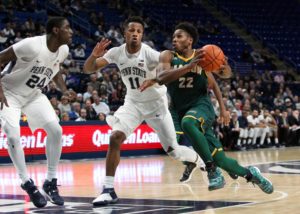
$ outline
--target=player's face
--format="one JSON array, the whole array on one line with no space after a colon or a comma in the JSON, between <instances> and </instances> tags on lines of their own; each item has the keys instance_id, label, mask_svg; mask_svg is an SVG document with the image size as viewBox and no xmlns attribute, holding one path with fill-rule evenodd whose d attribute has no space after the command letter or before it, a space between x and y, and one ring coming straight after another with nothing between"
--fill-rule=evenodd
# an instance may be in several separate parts
<instances>
[{"instance_id":1,"label":"player's face","mask_svg":"<svg viewBox=\"0 0 300 214\"><path fill-rule=\"evenodd\" d=\"M174 32L173 37L173 48L178 52L182 52L184 50L192 47L192 39L188 33L183 30L179 29L178 29Z\"/></svg>"},{"instance_id":2,"label":"player's face","mask_svg":"<svg viewBox=\"0 0 300 214\"><path fill-rule=\"evenodd\" d=\"M144 30L142 24L135 22L130 22L125 30L125 38L126 44L133 46L137 46L141 45L141 43L143 35Z\"/></svg>"},{"instance_id":3,"label":"player's face","mask_svg":"<svg viewBox=\"0 0 300 214\"><path fill-rule=\"evenodd\" d=\"M59 40L61 43L62 44L71 44L72 40L73 31L72 30L70 26L70 24L68 20L64 20L60 28L59 29L58 34Z\"/></svg>"}]
</instances>

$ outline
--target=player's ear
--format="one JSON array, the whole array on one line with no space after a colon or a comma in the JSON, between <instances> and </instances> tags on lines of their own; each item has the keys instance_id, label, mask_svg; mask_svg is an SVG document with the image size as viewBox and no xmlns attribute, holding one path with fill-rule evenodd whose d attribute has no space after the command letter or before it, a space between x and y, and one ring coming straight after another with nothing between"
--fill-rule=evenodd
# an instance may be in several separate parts
<instances>
[{"instance_id":1,"label":"player's ear","mask_svg":"<svg viewBox=\"0 0 300 214\"><path fill-rule=\"evenodd\" d=\"M189 37L189 42L192 46L193 44L193 38L191 37Z\"/></svg>"},{"instance_id":2,"label":"player's ear","mask_svg":"<svg viewBox=\"0 0 300 214\"><path fill-rule=\"evenodd\" d=\"M52 31L54 34L58 34L59 30L59 28L57 27L53 27Z\"/></svg>"}]
</instances>

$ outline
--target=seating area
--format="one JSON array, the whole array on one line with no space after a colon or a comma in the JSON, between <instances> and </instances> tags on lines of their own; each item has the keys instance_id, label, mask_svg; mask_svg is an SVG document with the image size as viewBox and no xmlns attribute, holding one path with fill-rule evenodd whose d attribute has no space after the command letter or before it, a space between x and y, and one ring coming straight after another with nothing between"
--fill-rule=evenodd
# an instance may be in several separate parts
<instances>
[{"instance_id":1,"label":"seating area","mask_svg":"<svg viewBox=\"0 0 300 214\"><path fill-rule=\"evenodd\" d=\"M211 43L216 44L222 48L225 53L229 58L230 63L234 68L244 61L241 58L244 50L253 51L252 47L232 31L225 26L200 4L194 3L192 5L188 5L183 1L178 1L178 4L170 4L169 1L163 0L158 2L154 1L134 1L130 1L145 15L143 16L149 17L155 21L155 25L159 26L159 30L165 32L170 36L175 25L180 21L191 21L197 26L200 36L198 47ZM253 64L251 69L263 70L272 69L272 65L267 62L263 64ZM161 33L154 39L154 43L163 43ZM147 8L151 8L151 10L147 10Z\"/></svg>"},{"instance_id":2,"label":"seating area","mask_svg":"<svg viewBox=\"0 0 300 214\"><path fill-rule=\"evenodd\" d=\"M213 2L220 8L231 16L236 21L248 30L252 34L262 41L267 47L271 49L281 58L296 68L299 73L300 71L300 38L299 36L300 28L299 24L300 20L300 3L296 0L285 1L277 0L266 0L262 1L258 0L248 1L224 0L214 0Z\"/></svg>"}]
</instances>

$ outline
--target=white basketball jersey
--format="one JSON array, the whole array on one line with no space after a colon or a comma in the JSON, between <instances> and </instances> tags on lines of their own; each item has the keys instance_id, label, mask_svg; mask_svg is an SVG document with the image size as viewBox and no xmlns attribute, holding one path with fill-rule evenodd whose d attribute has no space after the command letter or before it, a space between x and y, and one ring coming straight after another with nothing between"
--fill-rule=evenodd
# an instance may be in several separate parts
<instances>
[{"instance_id":1,"label":"white basketball jersey","mask_svg":"<svg viewBox=\"0 0 300 214\"><path fill-rule=\"evenodd\" d=\"M139 102L145 102L149 101L154 100L166 94L166 87L156 84L142 92L138 89L144 80L156 78L156 73L155 69L158 64L159 60L159 53L147 45L142 43L140 51L134 54L129 54L126 49L126 44L111 49L102 57L110 63L115 63L118 67L120 71L121 77L127 89L126 99L130 99Z\"/></svg>"},{"instance_id":2,"label":"white basketball jersey","mask_svg":"<svg viewBox=\"0 0 300 214\"><path fill-rule=\"evenodd\" d=\"M3 88L21 96L27 96L46 86L53 77L58 73L60 65L68 55L69 49L68 45L62 45L55 53L50 51L47 46L46 39L46 35L42 36L38 36L24 39L17 43L12 46L16 56L17 56L17 60L13 62L8 63L4 69L1 74L2 78L1 80Z\"/></svg>"}]
</instances>

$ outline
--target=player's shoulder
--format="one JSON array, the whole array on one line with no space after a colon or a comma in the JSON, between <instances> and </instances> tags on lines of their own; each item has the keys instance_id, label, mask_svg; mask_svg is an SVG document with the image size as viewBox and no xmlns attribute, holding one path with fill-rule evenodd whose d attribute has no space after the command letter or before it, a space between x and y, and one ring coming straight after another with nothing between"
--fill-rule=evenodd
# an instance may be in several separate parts
<instances>
[{"instance_id":1,"label":"player's shoulder","mask_svg":"<svg viewBox=\"0 0 300 214\"><path fill-rule=\"evenodd\" d=\"M175 52L170 50L165 50L160 53L163 55L174 56L175 54Z\"/></svg>"},{"instance_id":2,"label":"player's shoulder","mask_svg":"<svg viewBox=\"0 0 300 214\"><path fill-rule=\"evenodd\" d=\"M66 45L63 45L59 47L59 51L61 51L65 53L68 53L69 51L69 46L65 44Z\"/></svg>"},{"instance_id":3,"label":"player's shoulder","mask_svg":"<svg viewBox=\"0 0 300 214\"><path fill-rule=\"evenodd\" d=\"M161 52L160 55L160 59L168 60L168 61L172 60L174 56L174 52L169 50L165 50Z\"/></svg>"},{"instance_id":4,"label":"player's shoulder","mask_svg":"<svg viewBox=\"0 0 300 214\"><path fill-rule=\"evenodd\" d=\"M158 52L159 54L159 52L148 45L144 43L142 43L141 48L143 51L150 52Z\"/></svg>"},{"instance_id":5,"label":"player's shoulder","mask_svg":"<svg viewBox=\"0 0 300 214\"><path fill-rule=\"evenodd\" d=\"M69 53L69 49L68 45L63 45L59 47L59 55L62 57L60 57L62 61L67 58L67 57Z\"/></svg>"},{"instance_id":6,"label":"player's shoulder","mask_svg":"<svg viewBox=\"0 0 300 214\"><path fill-rule=\"evenodd\" d=\"M122 44L122 45L115 47L110 48L112 49L108 49L111 51L116 51L114 52L125 50L126 46L126 44Z\"/></svg>"},{"instance_id":7,"label":"player's shoulder","mask_svg":"<svg viewBox=\"0 0 300 214\"><path fill-rule=\"evenodd\" d=\"M18 57L18 54L16 53L23 52L31 55L35 55L39 54L40 51L43 44L43 36L36 36L32 37L29 37L22 40L12 45L12 46L14 50Z\"/></svg>"}]
</instances>

